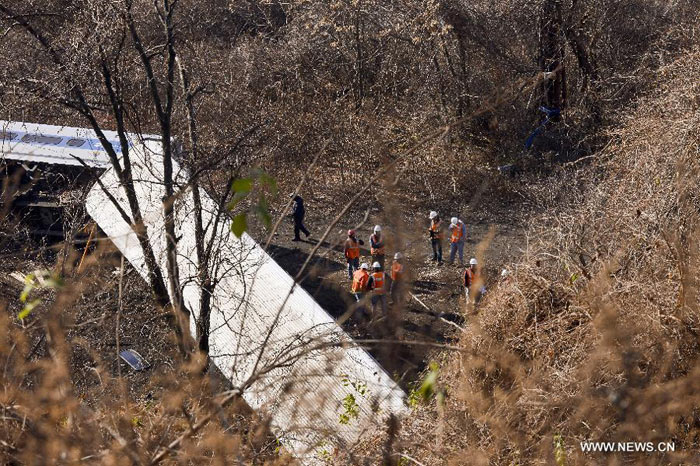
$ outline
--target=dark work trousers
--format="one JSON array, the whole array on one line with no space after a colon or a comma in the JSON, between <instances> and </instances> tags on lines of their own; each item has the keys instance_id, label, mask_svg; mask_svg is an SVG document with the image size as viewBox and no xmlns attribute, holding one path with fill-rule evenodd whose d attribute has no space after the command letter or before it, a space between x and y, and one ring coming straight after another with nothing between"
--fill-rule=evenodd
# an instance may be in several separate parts
<instances>
[{"instance_id":1,"label":"dark work trousers","mask_svg":"<svg viewBox=\"0 0 700 466\"><path fill-rule=\"evenodd\" d=\"M449 263L452 264L458 251L459 255L460 264L463 264L463 259L464 241L454 242L450 243L450 252Z\"/></svg>"},{"instance_id":2,"label":"dark work trousers","mask_svg":"<svg viewBox=\"0 0 700 466\"><path fill-rule=\"evenodd\" d=\"M395 307L400 308L403 306L403 300L404 292L403 281L392 281L390 289L391 299L392 297L392 303Z\"/></svg>"},{"instance_id":3,"label":"dark work trousers","mask_svg":"<svg viewBox=\"0 0 700 466\"><path fill-rule=\"evenodd\" d=\"M442 243L440 239L431 239L431 244L433 252L433 260L438 262L442 262Z\"/></svg>"},{"instance_id":4,"label":"dark work trousers","mask_svg":"<svg viewBox=\"0 0 700 466\"><path fill-rule=\"evenodd\" d=\"M386 316L387 304L387 299L386 294L373 294L371 297L371 302L372 308L373 318L377 318L376 310L378 303L381 307L382 315Z\"/></svg>"},{"instance_id":5,"label":"dark work trousers","mask_svg":"<svg viewBox=\"0 0 700 466\"><path fill-rule=\"evenodd\" d=\"M352 280L354 271L358 270L360 265L359 258L358 256L358 258L350 259L346 259L348 264L348 275L351 280Z\"/></svg>"},{"instance_id":6,"label":"dark work trousers","mask_svg":"<svg viewBox=\"0 0 700 466\"><path fill-rule=\"evenodd\" d=\"M308 237L310 233L309 232L306 228L303 223L303 217L294 217L294 238L298 240L300 239L300 231L302 232Z\"/></svg>"}]
</instances>

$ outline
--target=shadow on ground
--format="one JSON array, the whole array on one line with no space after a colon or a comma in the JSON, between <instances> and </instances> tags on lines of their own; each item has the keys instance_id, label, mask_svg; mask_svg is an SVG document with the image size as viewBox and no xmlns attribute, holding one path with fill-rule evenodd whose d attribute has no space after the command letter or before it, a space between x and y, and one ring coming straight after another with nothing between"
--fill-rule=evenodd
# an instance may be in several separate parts
<instances>
[{"instance_id":1,"label":"shadow on ground","mask_svg":"<svg viewBox=\"0 0 700 466\"><path fill-rule=\"evenodd\" d=\"M318 255L312 261L308 272L300 284L334 319L343 319L342 326L350 335L358 341L403 388L408 389L418 378L429 362L429 353L435 350L435 345L449 342L453 329L446 320L463 323L461 316L427 310L405 296L403 307L393 306L389 297L387 315L382 315L379 307L373 317L369 304L359 308L350 290L350 282L346 277L338 284L338 272L346 270L345 264ZM310 241L297 242L299 247L288 247L277 245L270 245L268 252L288 274L296 276L308 256L308 251L317 243ZM424 295L437 292L443 284L431 281L419 280L414 283L414 292ZM326 246L342 254L338 247L328 244L318 250L323 256L327 251Z\"/></svg>"}]
</instances>

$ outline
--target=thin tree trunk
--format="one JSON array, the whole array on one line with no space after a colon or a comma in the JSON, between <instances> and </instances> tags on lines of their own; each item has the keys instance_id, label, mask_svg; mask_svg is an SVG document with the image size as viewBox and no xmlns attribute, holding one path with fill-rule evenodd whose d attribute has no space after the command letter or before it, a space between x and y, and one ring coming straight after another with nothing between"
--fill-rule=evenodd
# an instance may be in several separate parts
<instances>
[{"instance_id":1,"label":"thin tree trunk","mask_svg":"<svg viewBox=\"0 0 700 466\"><path fill-rule=\"evenodd\" d=\"M177 335L181 351L185 357L189 354L189 347L187 335L189 331L189 312L185 306L180 287L179 270L177 259L177 239L175 229L175 195L173 175L173 157L171 116L173 108L176 55L174 43L173 24L174 5L167 0L162 0L162 12L155 2L153 6L161 20L166 38L167 67L166 72L165 94L162 98L158 88L156 76L152 66L151 57L146 51L139 35L131 10L131 3L127 7L125 17L134 46L140 57L146 77L155 111L159 121L161 132L161 141L163 152L163 170L165 195L162 203L163 209L166 246L166 264L168 275L168 285L170 292L170 301L175 313L179 330Z\"/></svg>"},{"instance_id":2,"label":"thin tree trunk","mask_svg":"<svg viewBox=\"0 0 700 466\"><path fill-rule=\"evenodd\" d=\"M562 15L561 0L544 0L540 20L540 55L539 59L540 69L546 73L557 73L550 78L543 81L543 105L550 108L564 108L566 98L565 77L563 62L564 45L562 33Z\"/></svg>"},{"instance_id":3,"label":"thin tree trunk","mask_svg":"<svg viewBox=\"0 0 700 466\"><path fill-rule=\"evenodd\" d=\"M356 108L358 109L361 107L364 96L364 69L363 60L364 62L363 50L361 41L362 37L362 15L360 2L358 1L355 13L355 34L356 56Z\"/></svg>"}]
</instances>

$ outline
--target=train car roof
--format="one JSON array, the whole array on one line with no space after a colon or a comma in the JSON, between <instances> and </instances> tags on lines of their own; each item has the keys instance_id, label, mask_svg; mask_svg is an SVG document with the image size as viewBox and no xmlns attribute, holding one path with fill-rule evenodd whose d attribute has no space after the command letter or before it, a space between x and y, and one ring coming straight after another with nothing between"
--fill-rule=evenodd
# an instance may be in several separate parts
<instances>
[{"instance_id":1,"label":"train car roof","mask_svg":"<svg viewBox=\"0 0 700 466\"><path fill-rule=\"evenodd\" d=\"M0 159L28 162L75 166L86 166L94 168L107 168L111 165L107 152L93 130L84 128L49 125L25 122L0 120ZM122 149L118 134L114 131L104 131L105 135L117 154L121 154ZM127 137L130 146L143 138L128 132Z\"/></svg>"}]
</instances>

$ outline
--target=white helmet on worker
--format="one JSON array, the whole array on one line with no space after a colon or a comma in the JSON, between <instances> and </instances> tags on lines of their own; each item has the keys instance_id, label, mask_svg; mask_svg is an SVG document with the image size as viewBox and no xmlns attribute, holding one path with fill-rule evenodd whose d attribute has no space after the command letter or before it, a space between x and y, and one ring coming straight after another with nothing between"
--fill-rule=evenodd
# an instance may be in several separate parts
<instances>
[{"instance_id":1,"label":"white helmet on worker","mask_svg":"<svg viewBox=\"0 0 700 466\"><path fill-rule=\"evenodd\" d=\"M431 220L437 217L438 217L438 213L435 211L431 211L429 215L429 219L431 219Z\"/></svg>"},{"instance_id":2,"label":"white helmet on worker","mask_svg":"<svg viewBox=\"0 0 700 466\"><path fill-rule=\"evenodd\" d=\"M469 262L470 265L477 265L478 263L476 258L471 258Z\"/></svg>"},{"instance_id":3,"label":"white helmet on worker","mask_svg":"<svg viewBox=\"0 0 700 466\"><path fill-rule=\"evenodd\" d=\"M381 269L381 264L378 262L374 262L373 264L373 268L376 269Z\"/></svg>"},{"instance_id":4,"label":"white helmet on worker","mask_svg":"<svg viewBox=\"0 0 700 466\"><path fill-rule=\"evenodd\" d=\"M367 263L363 263L360 265L360 269L367 270L369 267Z\"/></svg>"},{"instance_id":5,"label":"white helmet on worker","mask_svg":"<svg viewBox=\"0 0 700 466\"><path fill-rule=\"evenodd\" d=\"M394 256L395 261L396 260L399 260L403 258L403 256L401 252L396 252Z\"/></svg>"},{"instance_id":6,"label":"white helmet on worker","mask_svg":"<svg viewBox=\"0 0 700 466\"><path fill-rule=\"evenodd\" d=\"M459 221L460 220L456 217L452 217L451 220L451 224L453 225L457 225Z\"/></svg>"},{"instance_id":7,"label":"white helmet on worker","mask_svg":"<svg viewBox=\"0 0 700 466\"><path fill-rule=\"evenodd\" d=\"M380 225L375 225L374 230L372 231L377 232L381 232L381 230L382 230Z\"/></svg>"}]
</instances>

